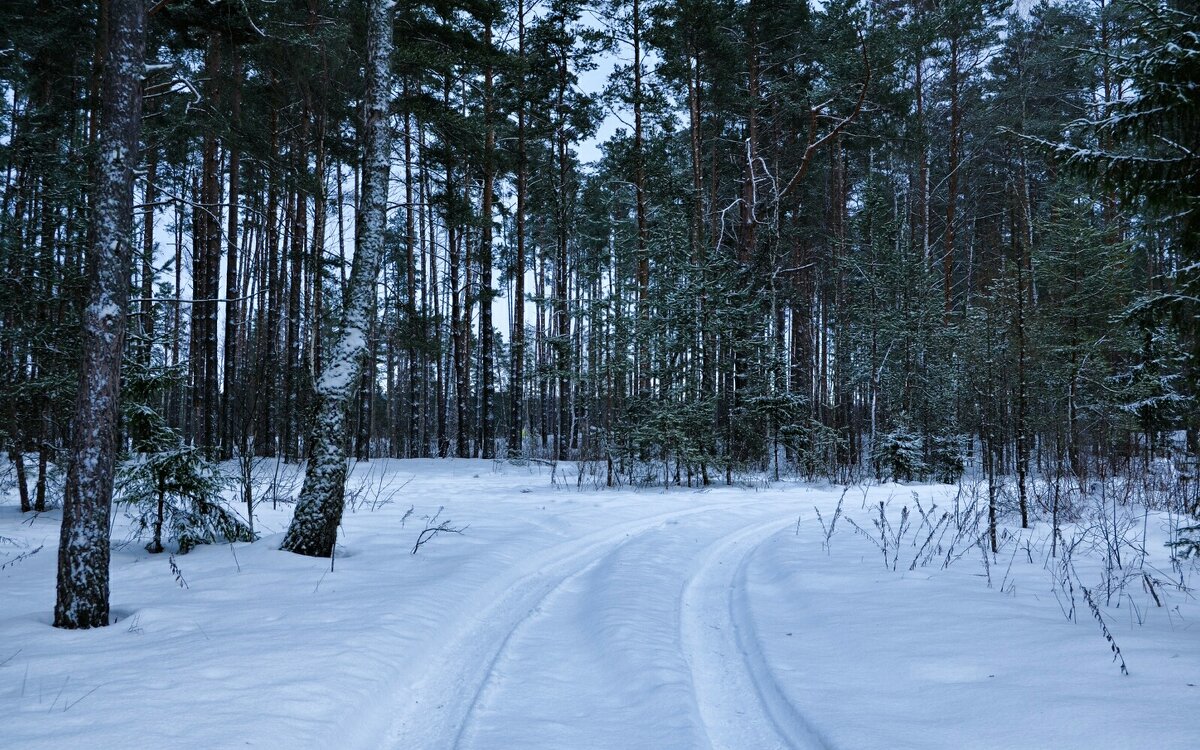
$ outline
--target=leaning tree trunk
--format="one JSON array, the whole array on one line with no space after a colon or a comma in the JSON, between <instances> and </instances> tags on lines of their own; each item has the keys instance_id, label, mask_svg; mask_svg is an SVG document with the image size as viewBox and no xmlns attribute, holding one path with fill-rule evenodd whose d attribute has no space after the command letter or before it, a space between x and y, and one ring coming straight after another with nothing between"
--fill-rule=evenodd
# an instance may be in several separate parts
<instances>
[{"instance_id":1,"label":"leaning tree trunk","mask_svg":"<svg viewBox=\"0 0 1200 750\"><path fill-rule=\"evenodd\" d=\"M310 436L311 453L297 507L281 549L320 558L332 556L343 508L346 472L347 410L358 384L367 344L368 328L375 292L375 281L383 252L390 146L386 116L390 97L389 67L392 45L391 14L395 0L369 0L364 133L365 159L361 191L361 220L344 307L340 339L326 360L316 385L317 409Z\"/></svg>"},{"instance_id":2,"label":"leaning tree trunk","mask_svg":"<svg viewBox=\"0 0 1200 750\"><path fill-rule=\"evenodd\" d=\"M108 0L108 35L100 100L102 108L97 181L95 185L89 301L83 312L83 361L73 423L70 460L65 492L59 554L54 626L71 629L107 626L109 613L109 522L115 459L121 359L128 302L133 211L133 173L138 154L142 99L141 86L144 69L145 7L143 0Z\"/></svg>"}]
</instances>

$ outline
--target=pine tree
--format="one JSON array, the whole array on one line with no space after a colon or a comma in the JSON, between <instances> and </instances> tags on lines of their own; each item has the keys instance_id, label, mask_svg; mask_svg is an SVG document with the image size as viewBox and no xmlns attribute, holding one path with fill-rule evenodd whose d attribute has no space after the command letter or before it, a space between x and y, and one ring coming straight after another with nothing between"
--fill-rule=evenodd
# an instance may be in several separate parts
<instances>
[{"instance_id":1,"label":"pine tree","mask_svg":"<svg viewBox=\"0 0 1200 750\"><path fill-rule=\"evenodd\" d=\"M363 125L364 163L362 186L361 217L352 270L347 287L338 342L326 360L316 386L318 405L309 440L312 448L296 510L281 549L312 556L332 557L343 509L346 472L347 411L362 370L380 260L383 256L391 141L388 118L392 93L390 69L394 2L390 0L369 0L367 18L366 86Z\"/></svg>"},{"instance_id":2,"label":"pine tree","mask_svg":"<svg viewBox=\"0 0 1200 750\"><path fill-rule=\"evenodd\" d=\"M109 624L109 523L117 448L116 437L120 391L120 364L123 352L132 238L133 173L138 161L145 43L145 8L141 0L109 0L105 62L100 97L102 104L98 175L93 216L95 242L92 248L89 300L84 312L83 364L75 413L60 541L54 626L69 629L98 627Z\"/></svg>"}]
</instances>

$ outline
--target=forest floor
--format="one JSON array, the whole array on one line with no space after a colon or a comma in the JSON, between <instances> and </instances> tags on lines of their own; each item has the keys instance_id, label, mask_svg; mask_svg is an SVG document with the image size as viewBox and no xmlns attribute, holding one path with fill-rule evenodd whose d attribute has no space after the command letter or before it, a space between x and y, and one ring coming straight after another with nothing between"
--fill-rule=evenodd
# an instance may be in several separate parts
<instances>
[{"instance_id":1,"label":"forest floor","mask_svg":"<svg viewBox=\"0 0 1200 750\"><path fill-rule=\"evenodd\" d=\"M299 488L294 467L259 466L258 543L198 547L186 555L148 554L140 540L118 545L112 556L112 627L72 633L51 628L59 512L21 516L11 492L0 506L0 748L543 748L557 750L595 748L880 748L1194 748L1200 693L1200 605L1186 587L1196 579L1195 563L1173 568L1162 542L1170 519L1128 508L1112 530L1130 542L1118 567L1085 518L1063 533L1072 555L1051 557L1048 528L1002 529L1000 554L987 554L954 524L972 511L959 487L886 485L852 489L786 482L706 489L598 489L569 471L485 461L374 461L358 466L335 561L296 556L278 550L291 506L273 507L265 481L279 475L286 490ZM460 529L412 547L431 517ZM129 540L131 528L118 509L114 539ZM1113 638L1130 673L1123 675L1103 632Z\"/></svg>"}]
</instances>

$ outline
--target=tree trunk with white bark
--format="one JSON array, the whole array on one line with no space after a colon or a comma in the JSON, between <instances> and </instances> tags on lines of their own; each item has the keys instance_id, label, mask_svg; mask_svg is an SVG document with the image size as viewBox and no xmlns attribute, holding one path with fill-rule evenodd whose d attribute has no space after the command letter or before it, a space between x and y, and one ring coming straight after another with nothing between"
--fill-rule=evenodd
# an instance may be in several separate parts
<instances>
[{"instance_id":1,"label":"tree trunk with white bark","mask_svg":"<svg viewBox=\"0 0 1200 750\"><path fill-rule=\"evenodd\" d=\"M387 116L391 93L389 68L392 46L392 17L395 0L367 0L368 26L364 134L365 159L361 191L361 219L343 311L340 337L324 363L316 385L317 408L310 434L311 453L296 510L281 549L305 555L332 557L343 509L346 473L347 411L359 382L367 344L376 280L383 251L386 217L390 143Z\"/></svg>"},{"instance_id":2,"label":"tree trunk with white bark","mask_svg":"<svg viewBox=\"0 0 1200 750\"><path fill-rule=\"evenodd\" d=\"M72 429L71 454L65 491L58 562L58 574L54 626L73 629L107 626L109 617L109 524L115 465L121 365L129 291L133 213L133 178L139 150L145 46L145 5L142 0L109 0L105 65L101 87L101 119L97 177L94 194L93 237L88 304L83 311L83 361Z\"/></svg>"}]
</instances>

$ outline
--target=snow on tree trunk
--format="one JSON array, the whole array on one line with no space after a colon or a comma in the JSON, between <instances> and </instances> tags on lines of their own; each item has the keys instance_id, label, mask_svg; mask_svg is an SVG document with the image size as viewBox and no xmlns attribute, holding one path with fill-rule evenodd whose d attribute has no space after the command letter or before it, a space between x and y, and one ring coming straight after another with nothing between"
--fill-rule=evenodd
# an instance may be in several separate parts
<instances>
[{"instance_id":1,"label":"snow on tree trunk","mask_svg":"<svg viewBox=\"0 0 1200 750\"><path fill-rule=\"evenodd\" d=\"M361 220L344 307L340 338L324 364L316 385L317 408L310 436L311 453L297 507L281 548L285 550L310 556L331 557L344 506L344 486L346 475L347 410L358 384L367 344L367 335L378 270L383 250L390 148L387 120L390 92L389 64L392 50L392 12L395 0L369 0L364 135L365 162L361 190Z\"/></svg>"},{"instance_id":2,"label":"snow on tree trunk","mask_svg":"<svg viewBox=\"0 0 1200 750\"><path fill-rule=\"evenodd\" d=\"M145 3L141 0L108 0L108 39L101 91L101 121L98 180L95 186L94 230L88 303L83 312L83 360L72 428L71 451L65 493L58 563L57 593L54 626L71 629L107 626L109 614L109 521L115 460L121 364L128 299L133 211L133 171L138 157L145 41Z\"/></svg>"}]
</instances>

